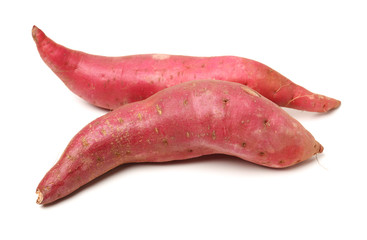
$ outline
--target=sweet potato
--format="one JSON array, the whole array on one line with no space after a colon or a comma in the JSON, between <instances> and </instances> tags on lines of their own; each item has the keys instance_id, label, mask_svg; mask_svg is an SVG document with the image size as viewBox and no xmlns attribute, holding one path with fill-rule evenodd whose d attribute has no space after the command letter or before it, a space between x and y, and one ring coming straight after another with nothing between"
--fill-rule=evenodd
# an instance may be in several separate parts
<instances>
[{"instance_id":1,"label":"sweet potato","mask_svg":"<svg viewBox=\"0 0 367 240\"><path fill-rule=\"evenodd\" d=\"M182 83L163 90L144 100L124 105L93 121L82 129L71 141L57 163L45 176L37 188L38 198L37 203L44 204L52 202L69 194L78 188L113 168L125 163L154 162L162 162L187 159L210 154L228 154L261 165L274 168L283 168L293 165L309 158L314 154L322 152L323 148L305 128L296 120L275 104L250 88L238 83L215 80L198 80Z\"/></svg>"},{"instance_id":2,"label":"sweet potato","mask_svg":"<svg viewBox=\"0 0 367 240\"><path fill-rule=\"evenodd\" d=\"M234 56L197 57L157 54L151 54L120 57L108 57L92 55L69 49L56 43L46 36L41 30L34 26L32 32L33 37L36 43L41 58L64 83L73 92L90 103L103 108L114 109L124 104L144 99L165 88L187 81L203 79L214 79L241 83L250 87L280 106L315 112L325 112L338 107L341 101L318 94L315 94L296 84L272 69L256 61Z\"/></svg>"}]
</instances>

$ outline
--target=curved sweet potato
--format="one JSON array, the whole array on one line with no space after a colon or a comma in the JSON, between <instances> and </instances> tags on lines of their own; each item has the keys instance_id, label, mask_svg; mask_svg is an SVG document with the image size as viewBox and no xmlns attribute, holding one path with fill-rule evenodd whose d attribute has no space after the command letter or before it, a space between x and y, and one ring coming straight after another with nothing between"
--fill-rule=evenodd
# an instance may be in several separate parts
<instances>
[{"instance_id":1,"label":"curved sweet potato","mask_svg":"<svg viewBox=\"0 0 367 240\"><path fill-rule=\"evenodd\" d=\"M205 79L214 79L240 83L248 86L280 106L316 112L325 112L338 107L341 103L338 100L321 95L313 93L296 84L267 66L256 61L235 56L197 57L157 54L138 55L121 57L108 57L92 55L69 49L56 43L46 36L41 30L34 26L32 31L32 35L36 43L39 52L42 59L65 84L73 92L90 103L103 108L114 109L124 104L144 99L165 88L187 81Z\"/></svg>"},{"instance_id":2,"label":"curved sweet potato","mask_svg":"<svg viewBox=\"0 0 367 240\"><path fill-rule=\"evenodd\" d=\"M199 80L184 83L165 89L142 101L127 104L95 120L82 129L71 141L57 163L45 176L37 188L38 198L37 203L44 204L52 202L69 194L81 186L108 171L124 163L151 162L161 162L186 159L209 154L228 154L261 165L274 168L281 168L290 166L309 158L316 153L322 152L323 148L301 124L272 102L251 89L241 84L216 80Z\"/></svg>"}]
</instances>

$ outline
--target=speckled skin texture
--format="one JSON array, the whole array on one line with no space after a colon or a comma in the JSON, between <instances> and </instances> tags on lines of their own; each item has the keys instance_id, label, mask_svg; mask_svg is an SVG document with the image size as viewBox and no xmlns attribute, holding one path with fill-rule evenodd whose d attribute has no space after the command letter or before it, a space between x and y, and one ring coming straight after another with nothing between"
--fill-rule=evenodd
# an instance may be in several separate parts
<instances>
[{"instance_id":1,"label":"speckled skin texture","mask_svg":"<svg viewBox=\"0 0 367 240\"><path fill-rule=\"evenodd\" d=\"M44 61L66 85L70 90L90 103L106 109L114 109L124 104L144 99L163 89L183 82L204 79L214 79L241 83L250 87L280 106L315 112L325 112L340 106L340 101L321 95L315 94L296 84L272 69L259 62L239 57L229 56L207 57L197 57L157 54L152 54L117 57L108 57L92 55L66 48L49 39L41 30L34 26L32 31L32 35L35 41L41 57Z\"/></svg>"},{"instance_id":2,"label":"speckled skin texture","mask_svg":"<svg viewBox=\"0 0 367 240\"><path fill-rule=\"evenodd\" d=\"M57 163L45 176L36 190L42 196L37 203L44 204L52 202L69 194L78 188L113 168L125 163L148 162L161 162L187 159L210 154L228 154L261 165L274 168L283 168L293 165L309 158L313 155L323 151L322 147L301 124L272 102L251 89L241 84L216 80L200 80L182 83L165 89L142 101L127 104L97 119L86 126L73 138Z\"/></svg>"}]
</instances>

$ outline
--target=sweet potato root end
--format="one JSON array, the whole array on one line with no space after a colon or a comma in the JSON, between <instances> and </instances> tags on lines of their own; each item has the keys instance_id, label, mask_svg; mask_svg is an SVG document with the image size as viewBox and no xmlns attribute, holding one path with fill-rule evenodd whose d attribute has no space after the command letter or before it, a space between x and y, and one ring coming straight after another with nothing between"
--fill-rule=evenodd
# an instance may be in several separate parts
<instances>
[{"instance_id":1,"label":"sweet potato root end","mask_svg":"<svg viewBox=\"0 0 367 240\"><path fill-rule=\"evenodd\" d=\"M38 189L37 188L36 194L38 194L38 195L36 203L38 204L42 204L43 200L43 196L42 192Z\"/></svg>"}]
</instances>

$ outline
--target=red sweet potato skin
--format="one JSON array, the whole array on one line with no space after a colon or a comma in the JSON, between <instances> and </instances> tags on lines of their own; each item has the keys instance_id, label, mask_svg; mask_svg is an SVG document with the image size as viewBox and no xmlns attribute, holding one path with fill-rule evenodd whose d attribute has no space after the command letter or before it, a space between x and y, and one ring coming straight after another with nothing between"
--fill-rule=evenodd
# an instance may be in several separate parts
<instances>
[{"instance_id":1,"label":"red sweet potato skin","mask_svg":"<svg viewBox=\"0 0 367 240\"><path fill-rule=\"evenodd\" d=\"M150 162L161 162L187 159L210 154L228 154L261 165L274 168L282 168L290 166L305 160L315 154L323 151L322 147L306 129L297 121L276 105L253 90L241 84L216 80L199 80L184 83L165 89L144 100L124 105L95 120L86 126L72 139L57 163L45 176L36 190L39 195L38 203L45 204L52 202L69 194L78 188L113 168L125 163Z\"/></svg>"},{"instance_id":2,"label":"red sweet potato skin","mask_svg":"<svg viewBox=\"0 0 367 240\"><path fill-rule=\"evenodd\" d=\"M114 109L124 104L144 99L165 88L184 82L202 79L214 79L240 83L248 86L280 106L315 112L325 112L338 107L341 103L338 100L321 95L313 93L294 83L276 71L261 63L248 59L234 56L198 57L158 54L150 54L119 57L108 57L92 55L69 49L56 43L46 36L41 30L34 26L32 31L32 35L36 43L40 56L44 61L66 85L70 90L90 103L106 109Z\"/></svg>"}]
</instances>

